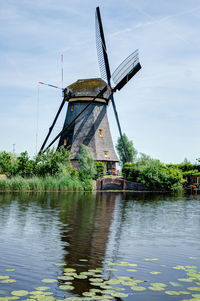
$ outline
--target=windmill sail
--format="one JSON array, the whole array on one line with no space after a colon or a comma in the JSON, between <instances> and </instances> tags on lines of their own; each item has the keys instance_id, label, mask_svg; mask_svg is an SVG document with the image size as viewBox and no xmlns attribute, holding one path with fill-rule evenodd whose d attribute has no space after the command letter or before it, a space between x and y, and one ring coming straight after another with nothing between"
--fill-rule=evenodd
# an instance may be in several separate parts
<instances>
[{"instance_id":1,"label":"windmill sail","mask_svg":"<svg viewBox=\"0 0 200 301\"><path fill-rule=\"evenodd\" d=\"M96 30L96 42L98 59L100 70L101 75L102 79L106 80L110 86L110 82L111 76L108 58L106 46L103 29L100 13L100 10L98 6L96 9L96 16L95 20Z\"/></svg>"},{"instance_id":2,"label":"windmill sail","mask_svg":"<svg viewBox=\"0 0 200 301\"><path fill-rule=\"evenodd\" d=\"M96 16L95 20L96 26L96 38L97 52L99 64L101 75L102 78L106 80L109 86L111 87L111 76L108 58L106 46L103 29L100 13L100 10L98 6L96 9ZM119 132L123 147L124 153L126 160L128 162L128 158L126 148L122 134L121 128L117 111L113 95L113 93L110 98L112 103L115 116Z\"/></svg>"},{"instance_id":3,"label":"windmill sail","mask_svg":"<svg viewBox=\"0 0 200 301\"><path fill-rule=\"evenodd\" d=\"M115 85L115 90L119 90L136 74L141 68L141 66L139 62L139 55L138 50L136 50L125 59L118 67L114 72L112 75L112 78L116 86Z\"/></svg>"}]
</instances>

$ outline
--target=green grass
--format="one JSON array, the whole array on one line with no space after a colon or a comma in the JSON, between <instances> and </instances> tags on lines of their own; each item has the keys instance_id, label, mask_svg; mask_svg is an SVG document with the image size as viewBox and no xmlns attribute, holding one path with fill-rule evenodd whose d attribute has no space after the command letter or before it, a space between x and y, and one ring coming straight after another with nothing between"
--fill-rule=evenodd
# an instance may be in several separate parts
<instances>
[{"instance_id":1,"label":"green grass","mask_svg":"<svg viewBox=\"0 0 200 301\"><path fill-rule=\"evenodd\" d=\"M47 176L43 178L41 177L23 178L19 176L13 177L10 179L0 179L0 191L85 191L91 191L92 189L92 181L88 180L89 181L82 181L78 178L74 177L67 177L62 175L55 177Z\"/></svg>"}]
</instances>

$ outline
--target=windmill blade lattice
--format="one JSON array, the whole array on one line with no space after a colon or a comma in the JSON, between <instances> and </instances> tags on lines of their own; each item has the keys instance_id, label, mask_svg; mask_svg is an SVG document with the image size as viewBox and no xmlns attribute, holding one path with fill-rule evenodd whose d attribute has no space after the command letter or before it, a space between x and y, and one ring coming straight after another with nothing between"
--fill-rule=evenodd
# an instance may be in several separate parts
<instances>
[{"instance_id":1,"label":"windmill blade lattice","mask_svg":"<svg viewBox=\"0 0 200 301\"><path fill-rule=\"evenodd\" d=\"M112 78L114 82L116 85L128 74L132 72L132 71L136 66L139 62L139 52L140 51L136 50L128 56L116 69L113 73L112 76Z\"/></svg>"},{"instance_id":2,"label":"windmill blade lattice","mask_svg":"<svg viewBox=\"0 0 200 301\"><path fill-rule=\"evenodd\" d=\"M103 30L100 13L99 7L97 7L96 10L95 22L96 32L96 43L98 60L100 69L101 77L103 79L108 82L109 86L111 77L110 69L109 65L107 52L105 40Z\"/></svg>"}]
</instances>

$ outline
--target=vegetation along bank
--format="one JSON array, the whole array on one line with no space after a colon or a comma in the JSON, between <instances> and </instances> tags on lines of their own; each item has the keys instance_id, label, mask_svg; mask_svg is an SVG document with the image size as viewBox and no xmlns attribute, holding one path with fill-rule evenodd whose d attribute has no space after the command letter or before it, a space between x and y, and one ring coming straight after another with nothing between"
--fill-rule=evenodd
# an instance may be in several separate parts
<instances>
[{"instance_id":1,"label":"vegetation along bank","mask_svg":"<svg viewBox=\"0 0 200 301\"><path fill-rule=\"evenodd\" d=\"M81 145L80 153L78 158L79 170L77 171L71 164L70 159L71 153L62 146L57 151L48 149L45 153L38 155L31 159L26 151L17 156L4 151L0 152L0 191L91 191L93 188L93 181L97 179L105 176L105 167L103 163L95 161L88 147L84 145ZM144 154L139 155L132 142L128 140L127 136L124 134L129 163L126 163L123 153L122 143L119 137L116 147L118 152L122 168L121 173L121 177L129 181L139 183L144 185L148 191L181 191L185 186L192 185L197 185L197 179L200 178L200 170L199 159L197 159L197 164L192 164L186 160L186 161L180 164L165 164Z\"/></svg>"}]
</instances>

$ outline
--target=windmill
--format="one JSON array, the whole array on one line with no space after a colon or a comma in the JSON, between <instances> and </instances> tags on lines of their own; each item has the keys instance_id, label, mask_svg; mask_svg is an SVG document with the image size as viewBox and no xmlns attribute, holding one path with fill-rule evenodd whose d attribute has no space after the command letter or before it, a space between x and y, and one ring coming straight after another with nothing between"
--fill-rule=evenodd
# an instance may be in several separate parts
<instances>
[{"instance_id":1,"label":"windmill","mask_svg":"<svg viewBox=\"0 0 200 301\"><path fill-rule=\"evenodd\" d=\"M81 144L84 144L88 146L93 154L95 160L104 162L107 170L115 168L116 162L119 161L114 149L107 116L107 106L111 100L113 108L123 146L124 154L127 159L127 154L123 138L120 124L113 95L117 90L121 90L126 84L141 68L138 57L138 49L125 59L114 72L112 76L113 81L115 84L114 88L111 87L111 74L102 24L99 6L96 9L96 39L98 59L102 78L82 79L78 80L63 90L63 100L56 115L42 146L39 153L43 152L59 139L58 147L63 146L69 148L72 154L72 164L77 168L77 157L79 153ZM44 148L58 117L66 102L68 102L68 106L63 128L59 133L45 149Z\"/></svg>"}]
</instances>

